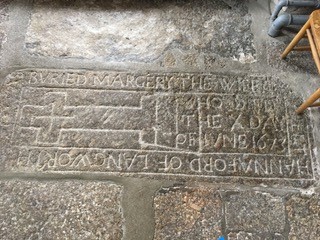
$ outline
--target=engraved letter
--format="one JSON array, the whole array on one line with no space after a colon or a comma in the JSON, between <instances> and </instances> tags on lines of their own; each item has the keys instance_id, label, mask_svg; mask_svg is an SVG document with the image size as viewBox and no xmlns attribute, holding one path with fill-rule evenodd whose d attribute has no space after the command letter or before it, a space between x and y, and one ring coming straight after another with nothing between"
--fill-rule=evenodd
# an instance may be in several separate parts
<instances>
[{"instance_id":1,"label":"engraved letter","mask_svg":"<svg viewBox=\"0 0 320 240\"><path fill-rule=\"evenodd\" d=\"M214 165L215 163L215 169L219 172L223 172L227 170L227 165L225 160L221 159L216 159Z\"/></svg>"},{"instance_id":2,"label":"engraved letter","mask_svg":"<svg viewBox=\"0 0 320 240\"><path fill-rule=\"evenodd\" d=\"M222 115L218 114L219 115L208 115L207 117L208 127L213 128L219 128L223 127L221 125L221 121Z\"/></svg>"},{"instance_id":3,"label":"engraved letter","mask_svg":"<svg viewBox=\"0 0 320 240\"><path fill-rule=\"evenodd\" d=\"M187 136L184 134L178 134L176 138L176 148L179 148L179 146L185 144L187 139Z\"/></svg>"},{"instance_id":4,"label":"engraved letter","mask_svg":"<svg viewBox=\"0 0 320 240\"><path fill-rule=\"evenodd\" d=\"M200 172L202 172L201 163L200 159L199 158L197 159L193 159L190 163L190 169L194 172L202 173Z\"/></svg>"},{"instance_id":5,"label":"engraved letter","mask_svg":"<svg viewBox=\"0 0 320 240\"><path fill-rule=\"evenodd\" d=\"M59 166L60 166L64 167L69 165L71 162L71 158L69 154L65 153L61 154L58 158L58 162Z\"/></svg>"}]
</instances>

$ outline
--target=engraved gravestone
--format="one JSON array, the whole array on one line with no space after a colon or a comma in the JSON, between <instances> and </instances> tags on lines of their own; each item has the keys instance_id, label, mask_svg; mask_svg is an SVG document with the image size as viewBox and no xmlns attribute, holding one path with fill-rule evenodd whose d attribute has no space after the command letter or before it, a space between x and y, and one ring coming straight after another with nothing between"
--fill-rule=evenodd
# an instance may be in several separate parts
<instances>
[{"instance_id":1,"label":"engraved gravestone","mask_svg":"<svg viewBox=\"0 0 320 240\"><path fill-rule=\"evenodd\" d=\"M2 97L2 101L10 101L10 111L4 112L3 117L10 120L4 125L7 142L3 147L6 152L5 169L16 171L62 171L94 171L115 174L158 177L167 176L184 178L227 179L255 179L295 181L296 180L313 180L312 153L312 137L307 116L297 116L294 112L294 104L298 104L298 100L290 90L278 79L257 75L225 75L210 73L129 73L125 72L58 70L23 70L14 72L7 77L7 85L11 88Z\"/></svg>"}]
</instances>

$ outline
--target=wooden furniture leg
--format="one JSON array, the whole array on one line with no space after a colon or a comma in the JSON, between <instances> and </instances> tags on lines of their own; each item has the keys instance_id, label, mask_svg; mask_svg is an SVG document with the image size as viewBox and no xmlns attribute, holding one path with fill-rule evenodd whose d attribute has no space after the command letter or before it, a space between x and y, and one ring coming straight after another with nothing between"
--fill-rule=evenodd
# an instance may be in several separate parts
<instances>
[{"instance_id":1,"label":"wooden furniture leg","mask_svg":"<svg viewBox=\"0 0 320 240\"><path fill-rule=\"evenodd\" d=\"M297 44L301 39L305 36L306 30L310 28L310 18L307 22L298 33L290 43L284 51L281 56L281 59L284 59L288 54Z\"/></svg>"},{"instance_id":2,"label":"wooden furniture leg","mask_svg":"<svg viewBox=\"0 0 320 240\"><path fill-rule=\"evenodd\" d=\"M320 98L320 88L318 88L318 90L311 95L296 111L297 114L301 114L304 110L310 106L312 106L315 101ZM315 105L317 105L316 103Z\"/></svg>"},{"instance_id":3,"label":"wooden furniture leg","mask_svg":"<svg viewBox=\"0 0 320 240\"><path fill-rule=\"evenodd\" d=\"M313 103L312 105L309 106L312 107L320 107L320 102L315 102L317 103Z\"/></svg>"},{"instance_id":4,"label":"wooden furniture leg","mask_svg":"<svg viewBox=\"0 0 320 240\"><path fill-rule=\"evenodd\" d=\"M307 31L308 39L310 44L312 55L318 70L318 71L320 75L320 62L319 57L313 37L310 30L309 29L305 30Z\"/></svg>"},{"instance_id":5,"label":"wooden furniture leg","mask_svg":"<svg viewBox=\"0 0 320 240\"><path fill-rule=\"evenodd\" d=\"M297 51L311 51L311 47L309 46L297 46L299 47L294 47L294 49L292 50Z\"/></svg>"}]
</instances>

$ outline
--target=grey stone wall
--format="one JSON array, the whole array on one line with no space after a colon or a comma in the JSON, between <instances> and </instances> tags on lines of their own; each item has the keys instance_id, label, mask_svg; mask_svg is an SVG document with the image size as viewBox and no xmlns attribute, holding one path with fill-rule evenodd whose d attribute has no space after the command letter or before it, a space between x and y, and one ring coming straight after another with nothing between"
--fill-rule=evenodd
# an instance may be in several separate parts
<instances>
[{"instance_id":1,"label":"grey stone wall","mask_svg":"<svg viewBox=\"0 0 320 240\"><path fill-rule=\"evenodd\" d=\"M176 1L135 0L131 1L37 0L32 1L8 0L0 3L0 239L122 239L127 240L158 239L227 239L232 240L253 239L320 239L319 176L319 109L312 109L299 116L293 111L319 86L319 78L310 53L292 52L286 60L280 60L279 55L294 34L286 29L278 39L272 39L267 36L269 17L267 1L180 0Z\"/></svg>"}]
</instances>

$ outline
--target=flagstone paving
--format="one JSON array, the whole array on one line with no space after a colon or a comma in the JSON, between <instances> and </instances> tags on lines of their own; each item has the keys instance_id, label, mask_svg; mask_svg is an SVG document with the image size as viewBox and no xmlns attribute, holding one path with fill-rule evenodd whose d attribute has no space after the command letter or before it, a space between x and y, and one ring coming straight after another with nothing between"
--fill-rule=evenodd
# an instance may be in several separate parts
<instances>
[{"instance_id":1,"label":"flagstone paving","mask_svg":"<svg viewBox=\"0 0 320 240\"><path fill-rule=\"evenodd\" d=\"M267 1L216 0L212 1L156 1L152 0L86 1L13 0L0 2L0 231L0 239L122 239L126 240L157 239L227 239L232 240L253 239L318 239L320 226L319 189L319 171L320 121L318 109L312 109L299 116L293 111L319 86L318 76L310 53L291 53L286 60L279 60L279 54L294 35L286 30L276 39L268 38L269 17Z\"/></svg>"}]
</instances>

